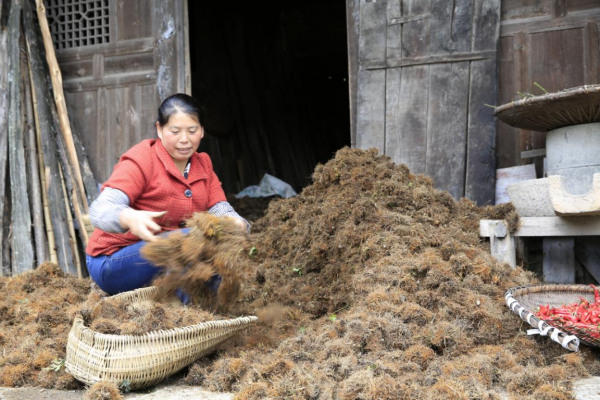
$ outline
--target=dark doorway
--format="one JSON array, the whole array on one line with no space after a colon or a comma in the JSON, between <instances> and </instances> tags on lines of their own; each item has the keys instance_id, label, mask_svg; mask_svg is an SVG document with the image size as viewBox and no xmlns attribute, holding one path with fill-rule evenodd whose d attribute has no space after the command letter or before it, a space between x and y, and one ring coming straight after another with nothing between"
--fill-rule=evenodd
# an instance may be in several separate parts
<instances>
[{"instance_id":1,"label":"dark doorway","mask_svg":"<svg viewBox=\"0 0 600 400\"><path fill-rule=\"evenodd\" d=\"M338 149L350 145L350 129L345 4L344 0L294 1L281 0L276 2L235 2L189 1L189 28L192 77L192 93L205 107L205 124L207 135L200 150L208 152L227 193L234 193L249 185L257 184L266 172L289 183L298 191L310 183L310 176L316 165L328 161Z\"/></svg>"}]
</instances>

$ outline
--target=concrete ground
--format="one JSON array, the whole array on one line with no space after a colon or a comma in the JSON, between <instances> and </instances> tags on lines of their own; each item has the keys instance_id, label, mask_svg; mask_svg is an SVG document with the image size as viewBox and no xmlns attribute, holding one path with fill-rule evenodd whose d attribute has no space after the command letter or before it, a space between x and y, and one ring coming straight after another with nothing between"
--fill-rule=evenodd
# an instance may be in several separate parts
<instances>
[{"instance_id":1,"label":"concrete ground","mask_svg":"<svg viewBox=\"0 0 600 400\"><path fill-rule=\"evenodd\" d=\"M130 393L124 395L126 400L233 400L233 395L228 393L217 393L205 391L198 387L183 386L171 383L164 383L156 386L147 390ZM0 388L0 400L82 400L85 391L81 390L77 391L72 391L52 390L36 388ZM574 381L574 395L576 400L600 400L600 377L593 377ZM507 394L500 397L508 399Z\"/></svg>"},{"instance_id":2,"label":"concrete ground","mask_svg":"<svg viewBox=\"0 0 600 400\"><path fill-rule=\"evenodd\" d=\"M233 394L208 392L198 387L194 387L171 384L162 384L144 391L138 391L124 395L125 399L130 400L233 400ZM30 388L0 388L0 400L82 400L85 390L70 391Z\"/></svg>"}]
</instances>

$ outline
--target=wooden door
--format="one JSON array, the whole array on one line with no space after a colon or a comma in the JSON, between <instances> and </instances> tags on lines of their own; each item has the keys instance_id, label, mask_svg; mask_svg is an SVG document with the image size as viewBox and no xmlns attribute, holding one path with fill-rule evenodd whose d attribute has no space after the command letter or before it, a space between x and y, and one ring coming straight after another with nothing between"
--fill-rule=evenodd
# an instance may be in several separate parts
<instances>
[{"instance_id":1,"label":"wooden door","mask_svg":"<svg viewBox=\"0 0 600 400\"><path fill-rule=\"evenodd\" d=\"M500 36L499 87L499 105L521 98L528 93L540 95L545 93L536 83L549 92L557 91L576 86L596 84L600 83L600 0L544 0L525 2L521 0L503 0ZM543 156L545 147L545 133L517 129L499 121L498 126L497 156L498 168L504 168L532 163L535 159L539 178L543 171L542 157L534 159L530 157L537 154Z\"/></svg>"},{"instance_id":2,"label":"wooden door","mask_svg":"<svg viewBox=\"0 0 600 400\"><path fill-rule=\"evenodd\" d=\"M449 191L455 198L467 197L481 204L494 203L495 157L495 123L492 109L484 104L496 104L496 51L499 33L500 0L348 0L349 53L350 63L351 106L354 145L359 148L376 148L398 163L404 163L415 173L431 175L437 188Z\"/></svg>"},{"instance_id":3,"label":"wooden door","mask_svg":"<svg viewBox=\"0 0 600 400\"><path fill-rule=\"evenodd\" d=\"M161 101L172 93L189 91L189 75L185 74L187 49L184 34L186 0L45 0L53 39L62 73L66 99L73 130L79 135L87 152L96 181L103 182L109 177L115 164L122 153L142 139L155 137L154 123L157 117L156 110Z\"/></svg>"}]
</instances>

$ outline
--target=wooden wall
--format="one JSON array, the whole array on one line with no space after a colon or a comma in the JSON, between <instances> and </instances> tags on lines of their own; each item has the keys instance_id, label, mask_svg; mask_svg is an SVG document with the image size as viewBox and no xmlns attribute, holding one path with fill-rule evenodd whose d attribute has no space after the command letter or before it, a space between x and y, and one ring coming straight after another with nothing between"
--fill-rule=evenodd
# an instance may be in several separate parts
<instances>
[{"instance_id":1,"label":"wooden wall","mask_svg":"<svg viewBox=\"0 0 600 400\"><path fill-rule=\"evenodd\" d=\"M185 43L183 39L184 0L108 0L110 37L109 43L63 49L56 52L63 75L65 94L73 129L81 138L89 158L91 168L97 181L102 182L108 179L121 154L142 139L155 137L156 110L161 100L174 93L189 90L189 84L186 80L184 67Z\"/></svg>"},{"instance_id":2,"label":"wooden wall","mask_svg":"<svg viewBox=\"0 0 600 400\"><path fill-rule=\"evenodd\" d=\"M599 34L600 12L600 0L502 0L502 18L500 30L499 93L498 105L522 98L518 93L544 94L542 90L534 85L534 81L550 92L581 85L600 83L600 45ZM521 151L545 149L545 133L535 132L515 129L499 121L497 133L497 167L502 168L532 163L532 158L521 158ZM542 161L540 157L536 161L539 178L542 172Z\"/></svg>"},{"instance_id":3,"label":"wooden wall","mask_svg":"<svg viewBox=\"0 0 600 400\"><path fill-rule=\"evenodd\" d=\"M353 144L359 148L376 148L397 162L406 164L412 172L431 175L437 187L447 190L456 198L467 197L482 205L494 202L495 153L495 122L491 109L484 105L496 102L497 77L496 56L500 17L500 0L347 0Z\"/></svg>"}]
</instances>

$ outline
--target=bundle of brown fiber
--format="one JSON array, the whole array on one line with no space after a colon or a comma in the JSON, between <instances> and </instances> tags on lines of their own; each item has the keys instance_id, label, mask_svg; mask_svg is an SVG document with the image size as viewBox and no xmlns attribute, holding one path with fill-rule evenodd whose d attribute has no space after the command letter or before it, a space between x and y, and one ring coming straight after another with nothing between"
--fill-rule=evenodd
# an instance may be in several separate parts
<instances>
[{"instance_id":1,"label":"bundle of brown fiber","mask_svg":"<svg viewBox=\"0 0 600 400\"><path fill-rule=\"evenodd\" d=\"M581 353L570 353L546 338L528 337L520 319L505 306L503 296L508 288L536 282L532 274L495 261L489 254L489 245L479 237L479 219L508 219L514 228L518 221L511 205L481 208L467 200L455 201L448 193L435 189L428 177L411 174L407 168L372 150L345 149L340 150L327 164L316 167L312 184L294 199L272 201L264 218L257 221L250 239L257 249L257 255L252 261L256 272L233 309L253 313L271 304L281 304L281 318L262 330L272 341L242 343L223 352L218 358L201 360L191 367L184 381L211 390L235 392L238 399L292 398L296 399L571 399L571 383L575 378L600 372L596 353L585 348Z\"/></svg>"},{"instance_id":2,"label":"bundle of brown fiber","mask_svg":"<svg viewBox=\"0 0 600 400\"><path fill-rule=\"evenodd\" d=\"M248 272L249 255L248 257L249 244L246 232L242 230L231 217L217 217L207 213L196 213L185 222L189 230L187 234L176 232L142 247L143 256L158 266L163 267L162 273L154 280L153 285L158 288L158 299L165 298L181 290L191 297L192 303L200 304L204 308L221 311L226 310L239 296L244 275ZM216 294L210 286L209 282L217 274L222 279Z\"/></svg>"}]
</instances>

